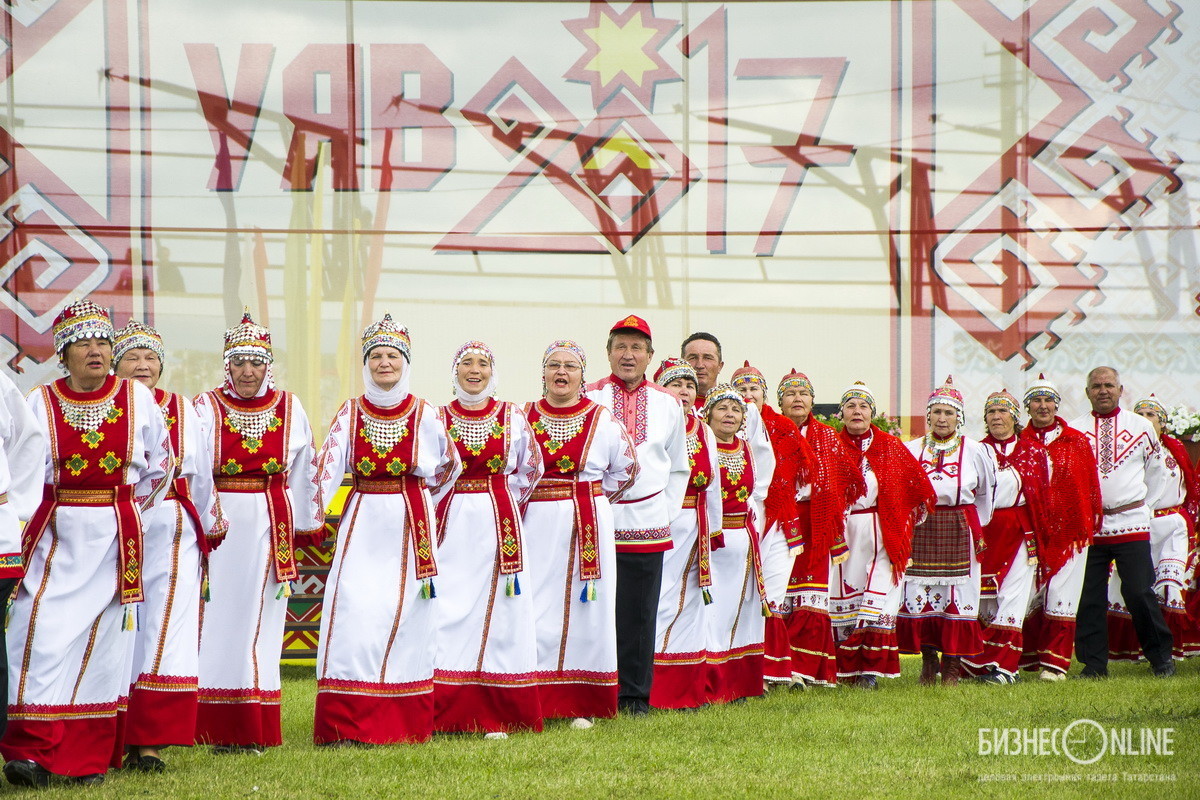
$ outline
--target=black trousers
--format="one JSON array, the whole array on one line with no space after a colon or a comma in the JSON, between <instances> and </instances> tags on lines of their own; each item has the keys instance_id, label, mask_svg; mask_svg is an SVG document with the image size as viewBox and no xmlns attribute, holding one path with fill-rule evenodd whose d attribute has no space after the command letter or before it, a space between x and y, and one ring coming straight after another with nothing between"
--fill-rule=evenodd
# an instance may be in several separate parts
<instances>
[{"instance_id":1,"label":"black trousers","mask_svg":"<svg viewBox=\"0 0 1200 800\"><path fill-rule=\"evenodd\" d=\"M7 725L8 681L7 640L5 635L0 635L0 735L2 735ZM8 599L19 582L18 578L0 579L0 609L6 609Z\"/></svg>"},{"instance_id":2,"label":"black trousers","mask_svg":"<svg viewBox=\"0 0 1200 800\"><path fill-rule=\"evenodd\" d=\"M1088 671L1103 674L1107 672L1108 652L1107 602L1109 578L1109 565L1115 561L1121 584L1122 598L1131 615L1133 626L1143 653L1154 669L1164 668L1172 658L1172 635L1164 619L1153 589L1155 578L1149 541L1109 544L1092 544L1087 550L1084 579L1076 621L1076 656Z\"/></svg>"},{"instance_id":3,"label":"black trousers","mask_svg":"<svg viewBox=\"0 0 1200 800\"><path fill-rule=\"evenodd\" d=\"M617 572L616 595L616 624L619 691L618 696L619 704L624 707L643 707L648 704L652 682L657 610L661 583L663 553L618 553L616 557Z\"/></svg>"}]
</instances>

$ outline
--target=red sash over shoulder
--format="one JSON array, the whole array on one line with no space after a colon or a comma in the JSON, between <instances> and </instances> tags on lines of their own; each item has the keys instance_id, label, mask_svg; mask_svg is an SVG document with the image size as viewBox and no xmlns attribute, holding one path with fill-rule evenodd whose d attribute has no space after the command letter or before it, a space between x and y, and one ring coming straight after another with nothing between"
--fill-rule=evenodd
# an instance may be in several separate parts
<instances>
[{"instance_id":1,"label":"red sash over shoulder","mask_svg":"<svg viewBox=\"0 0 1200 800\"><path fill-rule=\"evenodd\" d=\"M702 429L703 423L696 417L690 415L686 417L685 427L690 469L689 479L684 500L684 508L693 507L697 515L698 535L697 549L699 584L702 589L712 587L711 562L712 532L709 527L707 503L707 488L713 480L719 480L719 477L706 473L711 461L706 438Z\"/></svg>"},{"instance_id":2,"label":"red sash over shoulder","mask_svg":"<svg viewBox=\"0 0 1200 800\"><path fill-rule=\"evenodd\" d=\"M45 529L50 525L59 506L110 506L116 514L118 549L118 582L121 604L143 601L142 568L142 529L133 485L128 483L128 468L133 458L134 434L134 400L132 383L109 375L102 386L94 392L82 393L71 390L64 378L40 388L49 417L50 445L55 483L44 486L42 502L26 527L23 536L23 554L26 564ZM69 425L63 411L63 405L110 407L96 430L80 430Z\"/></svg>"},{"instance_id":3,"label":"red sash over shoulder","mask_svg":"<svg viewBox=\"0 0 1200 800\"><path fill-rule=\"evenodd\" d=\"M764 615L768 615L766 596L758 531L754 527L749 507L749 503L755 483L755 474L753 460L747 443L739 439L727 444L718 442L717 446L721 476L722 496L723 526L732 529L743 527L747 529L759 596L764 606ZM740 472L734 472L724 459L720 458L721 454L737 454L740 449L743 465Z\"/></svg>"},{"instance_id":4,"label":"red sash over shoulder","mask_svg":"<svg viewBox=\"0 0 1200 800\"><path fill-rule=\"evenodd\" d=\"M154 392L155 399L162 411L169 438L174 467L169 479L168 492L164 499L176 501L195 525L197 543L201 553L206 554L220 544L224 535L215 535L210 538L205 530L191 494L190 487L186 479L179 475L185 457L186 439L186 418L183 406L187 401L180 394L167 392L156 388Z\"/></svg>"},{"instance_id":5,"label":"red sash over shoulder","mask_svg":"<svg viewBox=\"0 0 1200 800\"><path fill-rule=\"evenodd\" d=\"M290 437L291 412L291 393L272 389L261 398L243 399L229 397L222 389L208 392L216 417L214 429L213 455L215 486L218 491L265 494L269 520L272 553L276 580L281 583L299 577L294 552L295 534L291 504L287 494L288 445ZM262 414L267 420L260 439L242 435L230 420L231 414Z\"/></svg>"},{"instance_id":6,"label":"red sash over shoulder","mask_svg":"<svg viewBox=\"0 0 1200 800\"><path fill-rule=\"evenodd\" d=\"M581 481L579 475L587 459L601 407L590 400L582 399L574 405L562 408L552 407L544 399L528 405L526 411L537 445L541 448L546 469L538 487L543 493L550 487L567 486L574 501L575 529L580 567L579 576L581 581L600 580L599 534L594 496L598 487L597 482ZM539 499L536 489L533 500Z\"/></svg>"}]
</instances>

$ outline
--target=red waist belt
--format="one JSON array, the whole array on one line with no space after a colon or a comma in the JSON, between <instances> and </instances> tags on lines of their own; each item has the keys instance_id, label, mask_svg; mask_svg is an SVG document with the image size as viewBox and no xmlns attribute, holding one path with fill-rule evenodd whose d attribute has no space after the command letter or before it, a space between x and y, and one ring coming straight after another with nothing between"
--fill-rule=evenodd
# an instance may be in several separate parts
<instances>
[{"instance_id":1,"label":"red waist belt","mask_svg":"<svg viewBox=\"0 0 1200 800\"><path fill-rule=\"evenodd\" d=\"M143 546L141 521L138 508L133 496L134 486L128 483L114 488L80 489L61 488L47 483L43 489L43 500L23 532L22 549L24 559L27 564L38 541L50 522L59 506L76 507L112 507L116 513L118 552L118 584L121 604L141 602L144 598L142 579Z\"/></svg>"},{"instance_id":2,"label":"red waist belt","mask_svg":"<svg viewBox=\"0 0 1200 800\"><path fill-rule=\"evenodd\" d=\"M1170 507L1154 510L1153 515L1155 518L1167 516L1174 514L1183 514L1183 505L1176 505Z\"/></svg>"},{"instance_id":3,"label":"red waist belt","mask_svg":"<svg viewBox=\"0 0 1200 800\"><path fill-rule=\"evenodd\" d=\"M416 562L416 578L422 581L438 574L432 550L432 538L434 534L433 515L429 503L429 495L423 479L417 476L403 476L397 479L381 480L363 480L355 478L346 502L355 494L403 494L405 501L406 524L409 531Z\"/></svg>"},{"instance_id":4,"label":"red waist belt","mask_svg":"<svg viewBox=\"0 0 1200 800\"><path fill-rule=\"evenodd\" d=\"M1145 501L1137 501L1111 508L1107 508L1103 509L1103 514L1106 516L1114 515L1139 508L1145 505Z\"/></svg>"},{"instance_id":5,"label":"red waist belt","mask_svg":"<svg viewBox=\"0 0 1200 800\"><path fill-rule=\"evenodd\" d=\"M287 473L279 473L269 476L214 476L214 489L219 492L265 494L267 503L273 560L276 580L280 583L296 579L298 574L294 550L294 530L291 505L287 495Z\"/></svg>"},{"instance_id":6,"label":"red waist belt","mask_svg":"<svg viewBox=\"0 0 1200 800\"><path fill-rule=\"evenodd\" d=\"M530 501L543 501L573 499L575 521L574 530L579 556L579 577L581 581L600 580L601 574L598 545L598 529L595 498L604 492L599 481L580 481L572 479L544 478L534 490Z\"/></svg>"}]
</instances>

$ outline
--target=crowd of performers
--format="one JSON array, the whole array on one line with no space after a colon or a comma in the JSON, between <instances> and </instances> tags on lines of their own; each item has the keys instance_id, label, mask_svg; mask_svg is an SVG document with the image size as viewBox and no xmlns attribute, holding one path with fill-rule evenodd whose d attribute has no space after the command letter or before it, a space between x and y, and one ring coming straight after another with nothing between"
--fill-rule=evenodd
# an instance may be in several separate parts
<instances>
[{"instance_id":1,"label":"crowd of performers","mask_svg":"<svg viewBox=\"0 0 1200 800\"><path fill-rule=\"evenodd\" d=\"M968 406L949 378L928 397L926 434L906 443L872 423L879 413L870 387L856 382L840 394L840 431L815 419L813 382L793 370L774 387L748 363L721 384L722 347L712 334L695 333L647 379L655 352L648 322L632 315L614 324L606 346L610 375L588 383L586 353L572 340L553 341L544 351L542 398L524 405L496 399L497 358L482 341L463 343L450 366L455 399L439 408L411 394L409 332L386 315L362 334L363 393L340 406L319 449L299 398L275 386L271 334L248 316L224 335L225 383L189 401L158 386L168 359L159 333L136 321L115 332L106 311L84 299L63 310L52 331L66 377L22 395L0 375L0 590L13 596L7 632L7 724L0 745L10 783L44 787L54 775L95 784L111 766L161 772L163 747L205 743L217 753L253 753L281 744L279 660L297 548L325 541L325 510L350 475L321 614L314 741L337 747L425 741L435 732L476 732L495 739L558 718L584 730L597 718L743 701L777 686L877 688L878 679L899 677L901 652L922 655L921 684L954 684L966 675L1005 685L1027 668L1046 681L1064 680L1074 653L1085 677L1104 677L1109 659L1147 659L1155 675L1171 676L1175 660L1199 651L1195 573L1196 474L1181 444L1162 431L1167 414L1153 395L1124 410L1119 375L1109 366L1092 370L1085 389L1093 411L1069 424L1059 417L1060 391L1042 376L1018 397L996 390L981 406L988 433L980 442L962 435Z\"/></svg>"}]
</instances>

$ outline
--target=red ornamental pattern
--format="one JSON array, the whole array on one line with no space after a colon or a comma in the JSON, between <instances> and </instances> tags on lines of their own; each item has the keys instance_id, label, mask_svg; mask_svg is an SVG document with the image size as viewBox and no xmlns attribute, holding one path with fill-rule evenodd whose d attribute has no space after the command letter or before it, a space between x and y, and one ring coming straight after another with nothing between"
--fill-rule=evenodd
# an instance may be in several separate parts
<instances>
[{"instance_id":1,"label":"red ornamental pattern","mask_svg":"<svg viewBox=\"0 0 1200 800\"><path fill-rule=\"evenodd\" d=\"M218 390L209 392L212 407L216 415L216 431L214 435L214 474L219 477L233 477L270 476L284 473L288 465L288 445L290 429L290 393L272 390L265 397L250 400L234 399ZM274 414L268 423L261 439L245 438L233 426L228 416L231 409L245 413L273 410Z\"/></svg>"},{"instance_id":2,"label":"red ornamental pattern","mask_svg":"<svg viewBox=\"0 0 1200 800\"><path fill-rule=\"evenodd\" d=\"M64 378L42 388L46 406L51 417L50 434L56 486L63 489L87 489L114 488L126 484L126 474L132 458L133 437L133 389L129 382L109 376L98 392L85 395L70 391ZM67 400L76 405L85 403L98 406L113 404L95 431L81 431L70 426L64 416L61 404Z\"/></svg>"},{"instance_id":3,"label":"red ornamental pattern","mask_svg":"<svg viewBox=\"0 0 1200 800\"><path fill-rule=\"evenodd\" d=\"M545 470L544 477L559 478L575 477L585 464L598 417L600 406L587 400L582 400L573 406L560 409L549 406L545 401L538 401L529 407L527 415L537 445L541 448ZM580 430L565 442L553 438L546 420L557 418L562 419L583 415Z\"/></svg>"},{"instance_id":4,"label":"red ornamental pattern","mask_svg":"<svg viewBox=\"0 0 1200 800\"><path fill-rule=\"evenodd\" d=\"M509 435L507 422L510 404L493 400L485 408L474 411L464 408L456 401L443 408L443 418L449 437L454 443L463 465L460 478L481 478L504 473L508 461ZM455 423L457 419L471 420L479 425L484 419L491 420L491 429L480 450L476 451L456 431Z\"/></svg>"},{"instance_id":5,"label":"red ornamental pattern","mask_svg":"<svg viewBox=\"0 0 1200 800\"><path fill-rule=\"evenodd\" d=\"M356 482L375 480L394 480L409 474L416 464L418 451L418 441L417 430L420 424L419 401L410 394L400 405L393 409L382 409L373 405L364 398L358 398L352 411L348 471L353 475ZM369 439L363 415L403 426L396 441L387 449L381 449L378 443L374 443Z\"/></svg>"}]
</instances>

